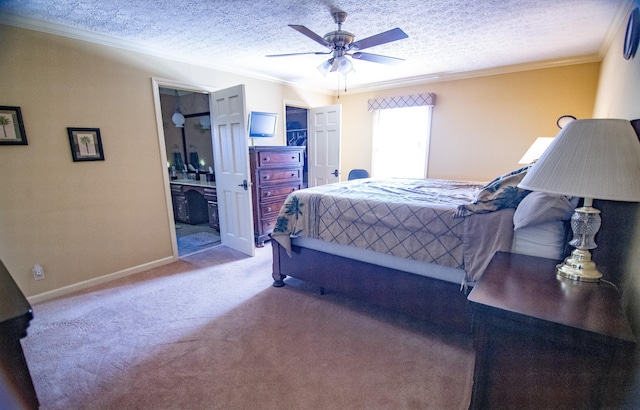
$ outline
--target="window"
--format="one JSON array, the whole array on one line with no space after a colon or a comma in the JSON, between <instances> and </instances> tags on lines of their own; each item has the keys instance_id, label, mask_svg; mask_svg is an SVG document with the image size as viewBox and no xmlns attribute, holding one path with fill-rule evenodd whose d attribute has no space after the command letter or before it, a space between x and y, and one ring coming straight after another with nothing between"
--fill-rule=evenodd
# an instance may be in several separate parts
<instances>
[{"instance_id":1,"label":"window","mask_svg":"<svg viewBox=\"0 0 640 410\"><path fill-rule=\"evenodd\" d=\"M372 176L378 178L398 177L409 178L425 178L427 174L428 153L431 123L431 105L384 109L376 110L374 116L373 141Z\"/></svg>"}]
</instances>

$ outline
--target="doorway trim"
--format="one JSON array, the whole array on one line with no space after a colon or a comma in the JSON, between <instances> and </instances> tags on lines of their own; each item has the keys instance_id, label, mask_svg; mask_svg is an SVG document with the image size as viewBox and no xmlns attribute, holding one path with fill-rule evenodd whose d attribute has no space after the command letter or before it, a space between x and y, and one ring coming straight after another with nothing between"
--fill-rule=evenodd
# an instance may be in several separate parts
<instances>
[{"instance_id":1,"label":"doorway trim","mask_svg":"<svg viewBox=\"0 0 640 410\"><path fill-rule=\"evenodd\" d=\"M213 87L153 77L152 77L152 87L155 110L157 131L160 152L161 166L165 172L162 172L165 195L165 202L172 246L172 259L174 261L179 259L177 240L170 186L169 174L166 170L166 166L168 159L166 153L166 147L159 88L173 88L182 90L209 94L217 89Z\"/></svg>"}]
</instances>

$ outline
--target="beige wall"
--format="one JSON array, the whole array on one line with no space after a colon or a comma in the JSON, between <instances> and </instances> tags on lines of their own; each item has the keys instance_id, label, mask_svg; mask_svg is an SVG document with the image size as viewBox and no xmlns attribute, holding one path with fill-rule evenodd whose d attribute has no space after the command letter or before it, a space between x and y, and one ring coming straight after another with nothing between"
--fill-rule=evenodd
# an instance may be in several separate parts
<instances>
[{"instance_id":1,"label":"beige wall","mask_svg":"<svg viewBox=\"0 0 640 410\"><path fill-rule=\"evenodd\" d=\"M586 64L518 72L506 74L427 84L415 87L364 93L348 93L341 96L339 102L343 104L342 169L362 168L371 170L371 137L373 121L373 113L367 111L367 100L373 98L432 92L436 94L436 104L433 111L428 177L446 179L488 181L501 174L519 168L517 162L538 136L555 136L559 130L556 125L557 117L566 114L571 114L579 118L591 118L599 73L599 63Z\"/></svg>"},{"instance_id":2,"label":"beige wall","mask_svg":"<svg viewBox=\"0 0 640 410\"><path fill-rule=\"evenodd\" d=\"M631 120L640 118L640 52L632 60L624 60L622 53L626 23L625 19L618 32L602 63L602 67L596 101L593 116L597 118L619 118ZM629 305L628 311L633 322L636 333L640 330L640 228L640 211L636 204L632 207L625 205L623 214L615 215L616 218L622 218L630 222L624 226L624 232L620 236L624 238L631 237L630 244L619 237L605 244L600 242L600 246L614 247L620 249L623 256L619 269L623 269L625 281L623 285L625 300ZM640 6L640 2L636 1L634 7ZM603 211L603 225L606 216ZM640 174L638 180L640 184Z\"/></svg>"},{"instance_id":3,"label":"beige wall","mask_svg":"<svg viewBox=\"0 0 640 410\"><path fill-rule=\"evenodd\" d=\"M297 100L313 106L332 104L332 96L295 89L278 84L52 35L0 25L0 77L2 81L0 104L21 107L29 144L25 146L1 146L0 154L0 257L26 296L47 297L47 292L109 275L125 274L171 260L172 252L170 228L163 176L167 166L161 160L152 89L152 77L217 88L246 84L247 109L278 112L284 119L282 99ZM101 132L106 161L72 162L66 127L97 127ZM31 270L36 262L44 267L46 279L34 281ZM270 140L268 144L281 145L285 142L282 120L278 137Z\"/></svg>"}]
</instances>

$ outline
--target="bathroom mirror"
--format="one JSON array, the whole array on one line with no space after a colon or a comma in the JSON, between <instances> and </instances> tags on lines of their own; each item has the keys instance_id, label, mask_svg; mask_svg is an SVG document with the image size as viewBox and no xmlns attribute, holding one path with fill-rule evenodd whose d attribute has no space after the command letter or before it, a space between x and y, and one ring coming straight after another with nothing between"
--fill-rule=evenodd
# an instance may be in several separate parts
<instances>
[{"instance_id":1,"label":"bathroom mirror","mask_svg":"<svg viewBox=\"0 0 640 410\"><path fill-rule=\"evenodd\" d=\"M162 106L162 112L168 168L175 166L177 171L181 171L185 165L191 164L194 168L202 172L209 172L209 167L214 170L211 127L209 113L209 103L207 94L162 88L160 97ZM177 127L172 118L178 110L184 119L183 127Z\"/></svg>"}]
</instances>

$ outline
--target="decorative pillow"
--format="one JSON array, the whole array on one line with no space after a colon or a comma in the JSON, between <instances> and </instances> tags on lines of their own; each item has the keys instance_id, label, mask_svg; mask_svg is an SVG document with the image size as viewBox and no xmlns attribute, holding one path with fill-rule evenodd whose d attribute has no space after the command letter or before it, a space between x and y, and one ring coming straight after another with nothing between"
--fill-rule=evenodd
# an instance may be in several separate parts
<instances>
[{"instance_id":1,"label":"decorative pillow","mask_svg":"<svg viewBox=\"0 0 640 410\"><path fill-rule=\"evenodd\" d=\"M514 229L517 229L540 224L552 221L560 221L570 219L575 208L577 206L578 198L570 199L564 196L560 195L549 194L541 192L530 192L520 203L516 209L513 219L514 223Z\"/></svg>"},{"instance_id":2,"label":"decorative pillow","mask_svg":"<svg viewBox=\"0 0 640 410\"><path fill-rule=\"evenodd\" d=\"M454 217L464 217L474 213L485 213L507 208L516 208L522 199L531 192L517 187L526 174L530 167L527 166L496 178L481 188L474 201L468 204L459 205Z\"/></svg>"}]
</instances>

